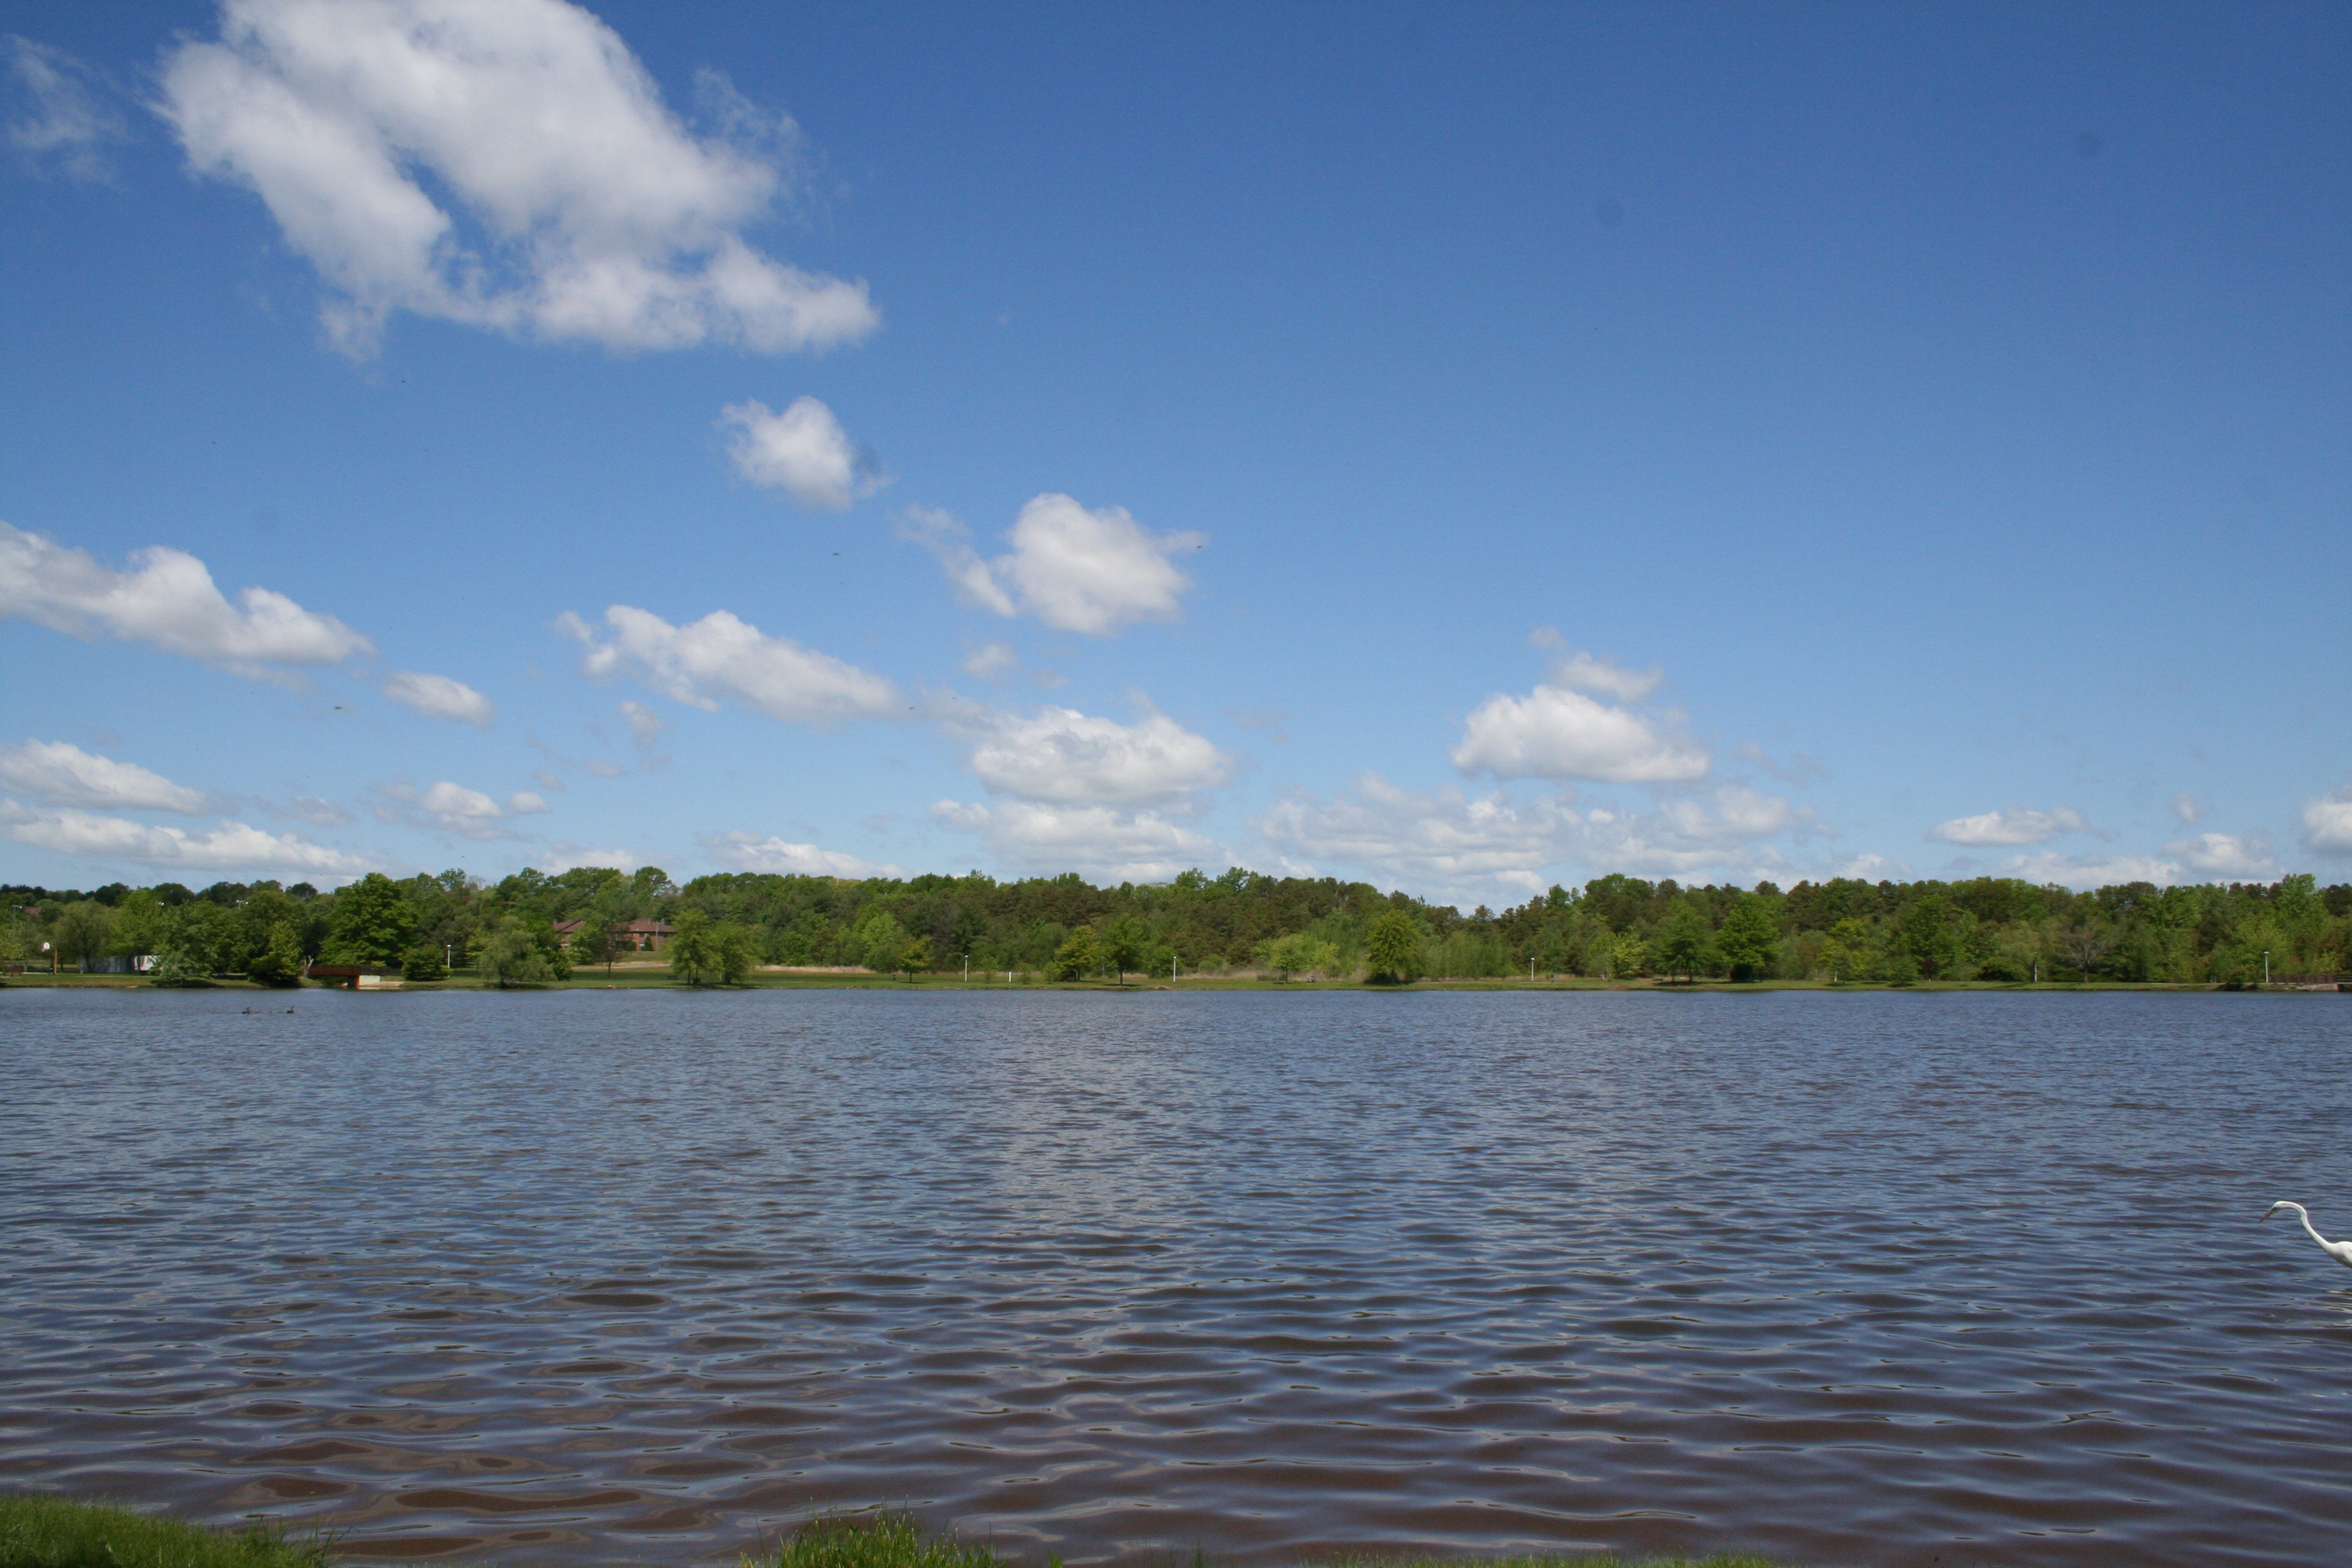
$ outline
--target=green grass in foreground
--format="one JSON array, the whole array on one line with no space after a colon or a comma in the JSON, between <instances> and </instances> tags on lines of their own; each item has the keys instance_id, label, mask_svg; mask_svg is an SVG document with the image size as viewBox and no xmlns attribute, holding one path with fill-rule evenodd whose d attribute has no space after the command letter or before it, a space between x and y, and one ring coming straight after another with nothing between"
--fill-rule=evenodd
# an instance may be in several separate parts
<instances>
[{"instance_id":1,"label":"green grass in foreground","mask_svg":"<svg viewBox=\"0 0 2352 1568\"><path fill-rule=\"evenodd\" d=\"M42 1495L0 1496L0 1568L330 1568L335 1560L324 1537L290 1542L274 1527L217 1531L116 1507ZM743 1568L1013 1568L991 1545L950 1532L927 1531L907 1514L888 1513L819 1517L772 1549L741 1556ZM1748 1555L1629 1560L1605 1556L1524 1556L1471 1559L1351 1554L1319 1563L1317 1568L1777 1568L1768 1559ZM1188 1559L1171 1552L1164 1568L1212 1568L1197 1551Z\"/></svg>"},{"instance_id":2,"label":"green grass in foreground","mask_svg":"<svg viewBox=\"0 0 2352 1568\"><path fill-rule=\"evenodd\" d=\"M280 1531L263 1526L230 1533L115 1507L38 1495L0 1497L0 1568L324 1568L332 1561L323 1540L289 1542Z\"/></svg>"}]
</instances>

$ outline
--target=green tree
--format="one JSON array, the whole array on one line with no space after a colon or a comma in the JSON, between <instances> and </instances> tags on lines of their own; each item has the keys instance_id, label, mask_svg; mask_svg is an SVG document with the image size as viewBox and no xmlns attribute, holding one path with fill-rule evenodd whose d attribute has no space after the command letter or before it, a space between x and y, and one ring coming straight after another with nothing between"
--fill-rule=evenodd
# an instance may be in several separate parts
<instances>
[{"instance_id":1,"label":"green tree","mask_svg":"<svg viewBox=\"0 0 2352 1568\"><path fill-rule=\"evenodd\" d=\"M877 910L860 921L853 936L863 965L875 973L887 974L898 971L908 945L908 934L898 920L887 910Z\"/></svg>"},{"instance_id":2,"label":"green tree","mask_svg":"<svg viewBox=\"0 0 2352 1568\"><path fill-rule=\"evenodd\" d=\"M723 922L712 928L711 938L715 949L719 980L726 984L740 984L761 961L761 944L758 933L751 928L736 922Z\"/></svg>"},{"instance_id":3,"label":"green tree","mask_svg":"<svg viewBox=\"0 0 2352 1568\"><path fill-rule=\"evenodd\" d=\"M1637 933L1629 930L1610 939L1607 949L1610 977L1615 979L1638 978L1646 973L1649 965L1649 946Z\"/></svg>"},{"instance_id":4,"label":"green tree","mask_svg":"<svg viewBox=\"0 0 2352 1568\"><path fill-rule=\"evenodd\" d=\"M1706 915L1696 902L1686 899L1679 901L1662 927L1655 946L1655 962L1669 977L1679 973L1686 982L1713 970L1717 958Z\"/></svg>"},{"instance_id":5,"label":"green tree","mask_svg":"<svg viewBox=\"0 0 2352 1568\"><path fill-rule=\"evenodd\" d=\"M675 932L667 939L665 949L671 976L689 985L699 986L725 978L721 950L708 916L698 909L680 911L672 922Z\"/></svg>"},{"instance_id":6,"label":"green tree","mask_svg":"<svg viewBox=\"0 0 2352 1568\"><path fill-rule=\"evenodd\" d=\"M1948 898L1937 892L1914 900L1897 920L1896 941L1911 959L1921 975L1930 979L1947 976L1961 959L1965 934L1960 926L1960 912Z\"/></svg>"},{"instance_id":7,"label":"green tree","mask_svg":"<svg viewBox=\"0 0 2352 1568\"><path fill-rule=\"evenodd\" d=\"M169 935L171 912L152 889L142 889L130 891L115 907L111 946L116 952L127 955L152 954Z\"/></svg>"},{"instance_id":8,"label":"green tree","mask_svg":"<svg viewBox=\"0 0 2352 1568\"><path fill-rule=\"evenodd\" d=\"M1818 962L1834 984L1862 981L1870 973L1872 944L1864 921L1852 916L1838 921L1831 929L1822 947Z\"/></svg>"},{"instance_id":9,"label":"green tree","mask_svg":"<svg viewBox=\"0 0 2352 1568\"><path fill-rule=\"evenodd\" d=\"M1421 971L1422 935L1412 917L1400 909L1389 908L1374 918L1365 932L1365 955L1371 981L1382 984L1402 984L1413 980Z\"/></svg>"},{"instance_id":10,"label":"green tree","mask_svg":"<svg viewBox=\"0 0 2352 1568\"><path fill-rule=\"evenodd\" d=\"M372 872L343 889L336 897L331 937L328 950L335 961L349 963L387 965L394 963L415 941L415 911L402 886L380 873Z\"/></svg>"},{"instance_id":11,"label":"green tree","mask_svg":"<svg viewBox=\"0 0 2352 1568\"><path fill-rule=\"evenodd\" d=\"M1263 949L1264 966L1276 970L1281 982L1287 983L1293 973L1317 973L1328 975L1336 972L1341 957L1336 945L1307 932L1290 932L1273 940Z\"/></svg>"},{"instance_id":12,"label":"green tree","mask_svg":"<svg viewBox=\"0 0 2352 1568\"><path fill-rule=\"evenodd\" d=\"M63 962L78 966L106 956L113 940L114 915L105 905L86 899L67 906L58 916L52 930L51 940Z\"/></svg>"},{"instance_id":13,"label":"green tree","mask_svg":"<svg viewBox=\"0 0 2352 1568\"><path fill-rule=\"evenodd\" d=\"M1054 952L1053 977L1057 980L1081 979L1099 969L1103 962L1100 942L1092 928L1081 925Z\"/></svg>"},{"instance_id":14,"label":"green tree","mask_svg":"<svg viewBox=\"0 0 2352 1568\"><path fill-rule=\"evenodd\" d=\"M915 974L933 969L936 963L934 945L930 938L919 935L909 935L901 949L898 962L898 969L911 982Z\"/></svg>"},{"instance_id":15,"label":"green tree","mask_svg":"<svg viewBox=\"0 0 2352 1568\"><path fill-rule=\"evenodd\" d=\"M403 957L402 973L404 981L415 983L435 983L447 978L444 952L437 945L420 943L411 947Z\"/></svg>"},{"instance_id":16,"label":"green tree","mask_svg":"<svg viewBox=\"0 0 2352 1568\"><path fill-rule=\"evenodd\" d=\"M1101 945L1101 957L1117 972L1119 984L1125 984L1125 973L1129 970L1142 967L1150 942L1150 935L1143 924L1131 913L1122 912L1112 920L1104 931Z\"/></svg>"},{"instance_id":17,"label":"green tree","mask_svg":"<svg viewBox=\"0 0 2352 1568\"><path fill-rule=\"evenodd\" d=\"M614 944L610 922L599 916L592 915L585 918L571 937L570 951L574 964L592 966L602 963L611 973L614 955Z\"/></svg>"},{"instance_id":18,"label":"green tree","mask_svg":"<svg viewBox=\"0 0 2352 1568\"><path fill-rule=\"evenodd\" d=\"M1738 893L1716 932L1716 945L1722 961L1728 965L1731 977L1735 982L1749 982L1768 976L1778 959L1780 941L1779 926L1769 901L1752 893Z\"/></svg>"},{"instance_id":19,"label":"green tree","mask_svg":"<svg viewBox=\"0 0 2352 1568\"><path fill-rule=\"evenodd\" d=\"M479 943L475 961L476 971L484 981L502 988L520 985L550 984L555 977L554 971L531 932L522 921L511 917L502 921Z\"/></svg>"},{"instance_id":20,"label":"green tree","mask_svg":"<svg viewBox=\"0 0 2352 1568\"><path fill-rule=\"evenodd\" d=\"M300 984L304 963L291 921L281 921L271 927L264 948L247 963L247 972L249 978L264 985L275 987L292 987Z\"/></svg>"}]
</instances>

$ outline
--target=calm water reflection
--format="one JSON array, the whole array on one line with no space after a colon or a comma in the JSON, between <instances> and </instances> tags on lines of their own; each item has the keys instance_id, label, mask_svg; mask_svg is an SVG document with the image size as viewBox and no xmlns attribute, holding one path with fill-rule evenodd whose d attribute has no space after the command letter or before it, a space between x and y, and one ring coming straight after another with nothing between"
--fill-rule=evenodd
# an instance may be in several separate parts
<instances>
[{"instance_id":1,"label":"calm water reflection","mask_svg":"<svg viewBox=\"0 0 2352 1568\"><path fill-rule=\"evenodd\" d=\"M704 1560L820 1509L893 1502L1079 1562L1171 1546L1254 1566L1344 1547L1679 1550L1740 1544L1826 1563L2305 1563L2336 1556L2352 1508L2352 1276L2260 1212L2287 1195L2352 1233L2352 1001L2273 996L790 994L301 994L293 1016L243 1016L241 996L13 991L1 994L0 1480L333 1525L360 1553L490 1555L510 1563Z\"/></svg>"}]
</instances>

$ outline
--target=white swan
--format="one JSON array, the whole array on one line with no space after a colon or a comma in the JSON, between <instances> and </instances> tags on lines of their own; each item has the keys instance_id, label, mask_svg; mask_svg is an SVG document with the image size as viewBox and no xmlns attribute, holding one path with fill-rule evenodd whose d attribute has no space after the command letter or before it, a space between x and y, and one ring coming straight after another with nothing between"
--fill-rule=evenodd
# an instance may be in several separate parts
<instances>
[{"instance_id":1,"label":"white swan","mask_svg":"<svg viewBox=\"0 0 2352 1568\"><path fill-rule=\"evenodd\" d=\"M2332 1241L2323 1236L2313 1226L2304 1205L2291 1201L2282 1200L2273 1204L2262 1218L2264 1222L2281 1209L2292 1210L2301 1220L2305 1229L2334 1260L2347 1267L2352 1267L2352 1241Z\"/></svg>"}]
</instances>

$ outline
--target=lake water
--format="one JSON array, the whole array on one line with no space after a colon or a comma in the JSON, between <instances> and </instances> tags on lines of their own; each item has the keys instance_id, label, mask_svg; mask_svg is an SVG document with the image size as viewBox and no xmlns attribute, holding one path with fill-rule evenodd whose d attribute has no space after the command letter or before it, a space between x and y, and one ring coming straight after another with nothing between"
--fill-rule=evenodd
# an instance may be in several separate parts
<instances>
[{"instance_id":1,"label":"lake water","mask_svg":"<svg viewBox=\"0 0 2352 1568\"><path fill-rule=\"evenodd\" d=\"M1740 1546L1825 1564L2307 1563L2344 1558L2352 1507L2352 1277L2264 1206L2291 1196L2352 1234L2352 1000L2283 995L986 993L95 994L13 989L0 1000L0 1480L337 1529L357 1555L494 1557L509 1564L705 1562L822 1510L900 1503L1029 1557L1090 1562L1172 1551L1254 1568L1350 1549L1694 1551Z\"/></svg>"}]
</instances>

